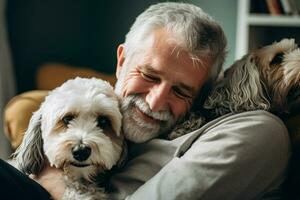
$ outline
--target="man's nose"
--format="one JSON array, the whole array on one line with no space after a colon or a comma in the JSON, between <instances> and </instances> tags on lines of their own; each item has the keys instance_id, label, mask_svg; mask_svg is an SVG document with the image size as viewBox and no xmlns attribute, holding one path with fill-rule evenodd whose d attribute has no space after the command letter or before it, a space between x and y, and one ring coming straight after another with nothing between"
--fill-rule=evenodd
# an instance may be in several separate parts
<instances>
[{"instance_id":1,"label":"man's nose","mask_svg":"<svg viewBox=\"0 0 300 200\"><path fill-rule=\"evenodd\" d=\"M151 110L155 112L159 111L163 111L168 109L168 98L170 91L171 87L166 84L160 83L162 84L156 85L155 85L149 90L147 95L146 96L146 101L148 104Z\"/></svg>"}]
</instances>

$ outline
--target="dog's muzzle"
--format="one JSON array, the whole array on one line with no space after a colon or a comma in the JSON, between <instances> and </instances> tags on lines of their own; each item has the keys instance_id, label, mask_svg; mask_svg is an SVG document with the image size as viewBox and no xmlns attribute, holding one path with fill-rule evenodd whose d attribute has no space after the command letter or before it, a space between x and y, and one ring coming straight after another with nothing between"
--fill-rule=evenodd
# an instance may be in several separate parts
<instances>
[{"instance_id":1,"label":"dog's muzzle","mask_svg":"<svg viewBox=\"0 0 300 200\"><path fill-rule=\"evenodd\" d=\"M91 148L88 146L84 144L79 144L75 146L72 149L72 154L74 159L81 162L86 160L90 157L91 153Z\"/></svg>"}]
</instances>

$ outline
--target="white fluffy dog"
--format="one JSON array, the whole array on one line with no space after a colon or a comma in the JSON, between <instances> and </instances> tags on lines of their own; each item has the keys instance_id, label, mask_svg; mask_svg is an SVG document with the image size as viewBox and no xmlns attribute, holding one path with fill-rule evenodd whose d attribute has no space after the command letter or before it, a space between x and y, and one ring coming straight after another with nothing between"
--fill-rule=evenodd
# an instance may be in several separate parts
<instances>
[{"instance_id":1,"label":"white fluffy dog","mask_svg":"<svg viewBox=\"0 0 300 200\"><path fill-rule=\"evenodd\" d=\"M39 110L34 113L31 119L22 143L15 153L16 162L19 169L26 174L37 174L48 164L64 171L66 183L66 190L62 199L106 199L109 197L105 193L103 188L97 187L96 178L112 168L113 166L121 164L126 154L124 150L124 139L121 133L121 126L122 116L119 109L119 103L118 98L115 94L113 88L105 81L93 78L93 79L77 78L66 82L61 86L55 89L46 97Z\"/></svg>"},{"instance_id":2,"label":"white fluffy dog","mask_svg":"<svg viewBox=\"0 0 300 200\"><path fill-rule=\"evenodd\" d=\"M220 79L208 97L204 104L204 109L199 111L200 115L193 113L187 117L190 119L175 127L174 131L169 135L169 139L173 139L177 137L197 129L202 126L205 121L210 120L222 115L229 113L237 113L254 110L264 110L269 111L277 115L283 119L300 111L300 50L295 43L295 39L283 39L283 40L253 51L246 55L241 59L237 61L228 69L224 72L224 77Z\"/></svg>"}]
</instances>

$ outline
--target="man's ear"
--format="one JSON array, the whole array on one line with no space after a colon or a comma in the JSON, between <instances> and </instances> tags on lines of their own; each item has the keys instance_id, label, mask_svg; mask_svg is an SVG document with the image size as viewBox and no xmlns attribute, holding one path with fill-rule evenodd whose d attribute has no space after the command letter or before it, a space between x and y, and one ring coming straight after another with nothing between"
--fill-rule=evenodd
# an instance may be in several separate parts
<instances>
[{"instance_id":1,"label":"man's ear","mask_svg":"<svg viewBox=\"0 0 300 200\"><path fill-rule=\"evenodd\" d=\"M125 56L124 45L122 44L120 44L117 49L117 66L116 73L116 77L119 78L119 75L121 71L121 69L123 65L125 60Z\"/></svg>"}]
</instances>

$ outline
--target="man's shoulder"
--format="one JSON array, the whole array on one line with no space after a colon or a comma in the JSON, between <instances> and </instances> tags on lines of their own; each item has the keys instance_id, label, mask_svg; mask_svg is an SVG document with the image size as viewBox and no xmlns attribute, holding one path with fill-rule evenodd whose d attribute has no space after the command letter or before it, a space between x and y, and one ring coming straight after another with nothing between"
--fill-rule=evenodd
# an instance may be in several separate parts
<instances>
[{"instance_id":1,"label":"man's shoulder","mask_svg":"<svg viewBox=\"0 0 300 200\"><path fill-rule=\"evenodd\" d=\"M256 110L254 111L249 111L233 114L228 114L215 119L205 125L209 128L212 128L222 126L226 126L229 128L243 128L250 127L255 128L256 126L260 130L261 128L265 128L266 130L271 129L275 129L273 128L279 129L284 132L288 132L284 123L280 118L269 112L262 110ZM230 125L232 126L227 126Z\"/></svg>"},{"instance_id":2,"label":"man's shoulder","mask_svg":"<svg viewBox=\"0 0 300 200\"><path fill-rule=\"evenodd\" d=\"M204 128L203 133L198 139L200 143L205 142L217 143L223 145L234 144L235 148L240 149L242 153L244 148L253 152L262 151L266 147L275 151L282 151L289 152L290 141L288 132L286 127L282 120L276 116L269 112L261 110L255 111L249 111L236 114L229 114L218 118L206 124Z\"/></svg>"},{"instance_id":3,"label":"man's shoulder","mask_svg":"<svg viewBox=\"0 0 300 200\"><path fill-rule=\"evenodd\" d=\"M185 143L180 148L178 152L182 153L177 155L184 155L190 159L197 160L204 160L206 159L218 162L224 161L230 166L243 166L252 163L253 167L259 167L264 165L266 160L277 165L283 169L290 154L290 142L287 130L282 121L274 115L265 111L251 111L237 114L232 114L223 116L208 123L197 131L202 132L196 137L194 137L192 141L187 139Z\"/></svg>"}]
</instances>

